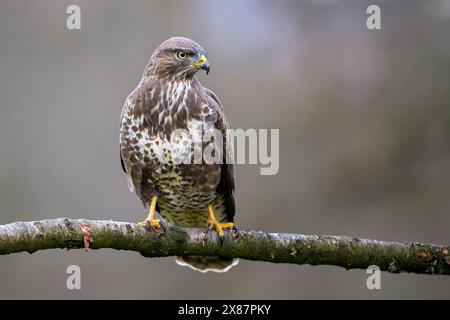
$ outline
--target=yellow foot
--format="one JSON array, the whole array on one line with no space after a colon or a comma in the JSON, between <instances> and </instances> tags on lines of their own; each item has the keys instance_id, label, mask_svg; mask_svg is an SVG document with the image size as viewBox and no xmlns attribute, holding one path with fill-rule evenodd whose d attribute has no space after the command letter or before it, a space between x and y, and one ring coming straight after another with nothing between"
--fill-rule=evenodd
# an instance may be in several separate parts
<instances>
[{"instance_id":1,"label":"yellow foot","mask_svg":"<svg viewBox=\"0 0 450 320\"><path fill-rule=\"evenodd\" d=\"M214 213L214 212L211 206L209 206L209 212L208 227L208 231L210 230L214 230L216 231L218 235L220 240L223 241L224 239L224 229L227 229L235 231L234 223L233 222L219 223L216 219ZM233 237L235 237L234 235L233 233Z\"/></svg>"},{"instance_id":2,"label":"yellow foot","mask_svg":"<svg viewBox=\"0 0 450 320\"><path fill-rule=\"evenodd\" d=\"M157 200L157 196L153 196L151 200L151 203L148 217L143 221L138 223L140 225L146 229L149 227L155 232L159 232L161 229L160 219L155 219L155 212Z\"/></svg>"},{"instance_id":3,"label":"yellow foot","mask_svg":"<svg viewBox=\"0 0 450 320\"><path fill-rule=\"evenodd\" d=\"M154 220L145 219L144 221L138 222L139 225L145 228L146 227L149 225L153 228L155 229L159 229L161 227L160 220L161 219L152 219Z\"/></svg>"}]
</instances>

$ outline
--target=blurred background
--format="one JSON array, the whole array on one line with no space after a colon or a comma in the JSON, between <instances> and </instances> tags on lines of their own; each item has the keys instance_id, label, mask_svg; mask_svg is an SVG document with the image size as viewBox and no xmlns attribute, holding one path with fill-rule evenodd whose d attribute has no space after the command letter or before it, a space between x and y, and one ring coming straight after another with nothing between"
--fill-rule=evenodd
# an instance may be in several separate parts
<instances>
[{"instance_id":1,"label":"blurred background","mask_svg":"<svg viewBox=\"0 0 450 320\"><path fill-rule=\"evenodd\" d=\"M35 220L62 217L140 221L146 215L140 202L129 190L119 162L119 118L123 101L135 87L153 50L164 40L175 35L190 37L206 48L213 69L209 76L199 75L203 84L216 92L224 104L230 124L235 128L280 128L280 170L276 176L260 176L258 165L238 165L237 170L237 225L242 229L318 234L348 235L386 240L450 243L450 0L343 1L333 0L307 1L118 1L0 0L0 225L22 220ZM201 274L176 265L173 258L145 258L134 252L119 252L107 249L85 253L81 250L64 251L58 250L0 256L0 298L125 299L266 298L270 299L329 298L450 298L450 277L382 273L381 290L367 290L365 270L348 271L333 266L284 265L245 261L226 274ZM66 290L66 267L72 264L81 266L82 290ZM381 31L366 29L366 7L374 3L381 7ZM71 3L81 7L81 30L67 30L66 9Z\"/></svg>"}]
</instances>

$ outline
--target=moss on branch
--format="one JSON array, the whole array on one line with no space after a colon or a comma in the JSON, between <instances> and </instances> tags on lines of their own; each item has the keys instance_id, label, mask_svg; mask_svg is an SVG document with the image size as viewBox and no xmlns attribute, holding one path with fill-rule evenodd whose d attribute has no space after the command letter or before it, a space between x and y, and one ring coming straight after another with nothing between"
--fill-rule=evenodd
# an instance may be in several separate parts
<instances>
[{"instance_id":1,"label":"moss on branch","mask_svg":"<svg viewBox=\"0 0 450 320\"><path fill-rule=\"evenodd\" d=\"M449 246L430 244L389 242L342 236L310 235L241 231L235 240L229 234L222 245L214 232L205 233L205 230L170 227L159 237L134 223L98 220L60 218L56 219L27 222L17 222L0 226L0 255L22 252L32 253L37 251L58 248L74 249L85 247L85 233L82 228L83 225L89 226L94 242L89 245L93 249L109 248L120 250L136 251L147 257L186 256L193 255L231 257L257 261L281 263L320 265L334 265L349 269L360 268L364 269L372 265L377 265L381 270L394 273L405 272L424 274L433 274L450 275Z\"/></svg>"}]
</instances>

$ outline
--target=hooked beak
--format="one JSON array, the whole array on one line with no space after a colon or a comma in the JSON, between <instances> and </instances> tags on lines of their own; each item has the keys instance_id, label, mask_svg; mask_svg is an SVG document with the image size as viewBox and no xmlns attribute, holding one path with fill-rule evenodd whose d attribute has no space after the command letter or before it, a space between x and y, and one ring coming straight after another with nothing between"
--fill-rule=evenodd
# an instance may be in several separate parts
<instances>
[{"instance_id":1,"label":"hooked beak","mask_svg":"<svg viewBox=\"0 0 450 320\"><path fill-rule=\"evenodd\" d=\"M198 69L201 69L206 71L206 74L208 74L210 70L210 65L206 57L202 54L198 59L198 61L194 62L192 62L190 63Z\"/></svg>"}]
</instances>

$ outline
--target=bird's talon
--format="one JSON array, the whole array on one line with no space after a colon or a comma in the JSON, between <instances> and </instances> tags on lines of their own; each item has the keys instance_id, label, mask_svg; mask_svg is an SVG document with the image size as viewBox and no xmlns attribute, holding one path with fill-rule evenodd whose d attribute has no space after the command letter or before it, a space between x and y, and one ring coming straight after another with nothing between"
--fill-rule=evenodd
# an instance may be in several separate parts
<instances>
[{"instance_id":1,"label":"bird's talon","mask_svg":"<svg viewBox=\"0 0 450 320\"><path fill-rule=\"evenodd\" d=\"M231 229L231 233L234 240L235 239L239 237L239 231L234 225Z\"/></svg>"},{"instance_id":2,"label":"bird's talon","mask_svg":"<svg viewBox=\"0 0 450 320\"><path fill-rule=\"evenodd\" d=\"M152 226L150 227L157 228L159 229L161 227L160 223L160 219L154 219L156 220L151 220L147 222Z\"/></svg>"},{"instance_id":3,"label":"bird's talon","mask_svg":"<svg viewBox=\"0 0 450 320\"><path fill-rule=\"evenodd\" d=\"M224 229L228 229L232 231L235 229L234 223L233 222L219 223L216 219L212 208L210 205L209 210L209 215L208 228L206 234L207 235L210 230L215 230L217 233L219 237L220 243L223 244L225 237L224 233Z\"/></svg>"},{"instance_id":4,"label":"bird's talon","mask_svg":"<svg viewBox=\"0 0 450 320\"><path fill-rule=\"evenodd\" d=\"M137 223L139 224L137 225L141 225L139 226L146 228L147 226L147 221L142 221Z\"/></svg>"},{"instance_id":5,"label":"bird's talon","mask_svg":"<svg viewBox=\"0 0 450 320\"><path fill-rule=\"evenodd\" d=\"M221 227L224 229L231 229L229 230L233 229L234 225L234 223L230 222L225 223L221 224Z\"/></svg>"},{"instance_id":6,"label":"bird's talon","mask_svg":"<svg viewBox=\"0 0 450 320\"><path fill-rule=\"evenodd\" d=\"M160 222L160 228L163 233L165 233L167 229L164 223Z\"/></svg>"},{"instance_id":7,"label":"bird's talon","mask_svg":"<svg viewBox=\"0 0 450 320\"><path fill-rule=\"evenodd\" d=\"M161 232L161 228L164 232L165 231L165 227L160 223L160 219L155 219L155 212L157 200L157 196L153 196L151 200L150 208L148 217L147 217L144 221L137 223L148 231L152 231L156 234L160 234Z\"/></svg>"},{"instance_id":8,"label":"bird's talon","mask_svg":"<svg viewBox=\"0 0 450 320\"><path fill-rule=\"evenodd\" d=\"M148 220L147 218L146 220L138 223L138 224L148 231L152 231L155 233L160 233L161 230L165 231L165 227L160 223L160 219Z\"/></svg>"}]
</instances>

